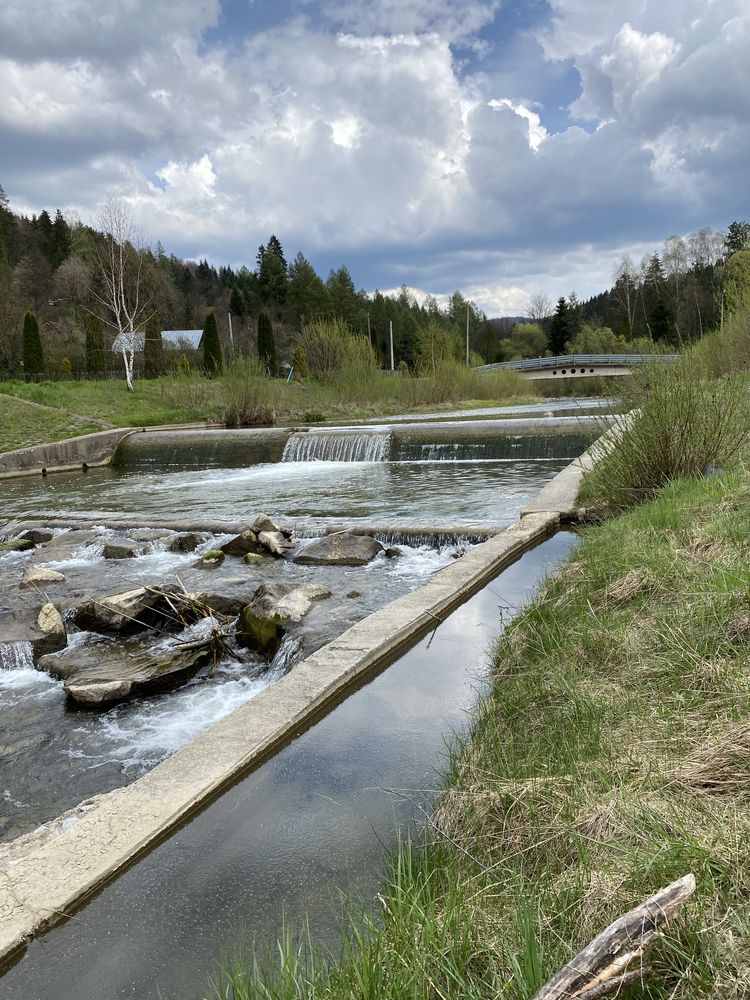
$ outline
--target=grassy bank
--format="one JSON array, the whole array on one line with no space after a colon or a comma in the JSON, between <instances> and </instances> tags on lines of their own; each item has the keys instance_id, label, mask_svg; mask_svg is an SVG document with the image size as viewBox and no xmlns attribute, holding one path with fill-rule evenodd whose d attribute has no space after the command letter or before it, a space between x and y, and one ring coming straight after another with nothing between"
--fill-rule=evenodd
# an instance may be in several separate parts
<instances>
[{"instance_id":1,"label":"grassy bank","mask_svg":"<svg viewBox=\"0 0 750 1000\"><path fill-rule=\"evenodd\" d=\"M278 974L261 973L241 961L222 978L213 995L228 998L462 998L527 998L614 918L687 871L697 875L697 894L652 958L650 973L622 997L741 997L750 988L750 711L750 476L739 468L723 477L672 482L651 502L601 526L586 529L572 560L544 588L538 600L519 617L494 652L494 688L476 718L470 738L456 751L448 788L428 830L427 847L406 846L391 863L378 914L351 922L338 962L286 941Z\"/></svg>"},{"instance_id":2,"label":"grassy bank","mask_svg":"<svg viewBox=\"0 0 750 1000\"><path fill-rule=\"evenodd\" d=\"M80 420L66 412L58 412L41 408L10 396L0 395L0 451L8 451L48 441L55 441L74 436L101 430L101 426L89 420Z\"/></svg>"},{"instance_id":3,"label":"grassy bank","mask_svg":"<svg viewBox=\"0 0 750 1000\"><path fill-rule=\"evenodd\" d=\"M459 373L457 377L434 379L397 378L379 374L357 383L341 379L322 384L311 379L293 383L254 377L242 378L250 404L261 399L261 406L254 409L266 411L272 419L258 419L257 423L288 423L354 419L371 416L386 416L407 410L415 412L463 407L509 405L539 401L528 384L512 372L496 378ZM65 414L80 414L119 426L141 426L222 420L230 403L228 397L239 380L230 376L213 380L194 375L135 381L135 391L129 394L124 382L116 379L30 383L18 381L0 382L0 399L4 401L1 451L17 446L5 443L22 439L29 444L54 439L47 434L47 423L40 424L35 436L33 424L22 428L24 410L6 402L13 397L61 409L70 423L70 434L86 433L89 428Z\"/></svg>"}]
</instances>

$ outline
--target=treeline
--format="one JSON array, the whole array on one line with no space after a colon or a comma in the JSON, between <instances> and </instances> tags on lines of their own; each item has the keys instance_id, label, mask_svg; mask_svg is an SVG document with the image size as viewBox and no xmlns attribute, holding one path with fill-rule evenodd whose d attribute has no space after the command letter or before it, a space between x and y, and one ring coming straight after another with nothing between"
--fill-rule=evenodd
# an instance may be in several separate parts
<instances>
[{"instance_id":1,"label":"treeline","mask_svg":"<svg viewBox=\"0 0 750 1000\"><path fill-rule=\"evenodd\" d=\"M467 323L473 347L496 337L483 312L456 291L443 309L432 296L420 304L404 285L395 296L358 290L346 265L332 270L324 281L301 251L288 263L281 241L274 234L257 251L255 268L214 267L206 260L191 262L166 253L160 242L142 251L144 293L152 301L154 314L147 325L156 330L202 330L208 313L214 313L225 355L253 356L264 350L263 337L266 316L272 320L275 349L279 362L291 360L301 324L322 319L343 321L352 333L368 337L383 368L390 366L392 333L394 363L416 367L425 351L434 355L437 340L440 352L463 358ZM33 312L38 319L44 347L44 366L49 373L90 372L85 346L92 314L102 319L106 356L110 354L117 330L110 328L97 291L102 279L99 264L103 235L74 219L66 220L58 209L53 219L46 210L30 219L13 213L0 187L0 372L20 372L23 367L22 333L25 313ZM117 370L122 365L117 357L108 357L107 365ZM472 361L481 363L482 357L472 354ZM144 329L147 344L152 335Z\"/></svg>"},{"instance_id":2,"label":"treeline","mask_svg":"<svg viewBox=\"0 0 750 1000\"><path fill-rule=\"evenodd\" d=\"M358 288L345 264L322 278L301 251L289 262L281 242L274 234L258 248L254 268L215 267L206 260L191 262L166 253L161 243L140 250L142 290L153 305L145 341L161 330L201 330L209 313L215 314L224 355L255 357L268 354L266 316L272 321L274 362L291 361L302 324L333 319L370 341L380 366L391 367L391 330L394 364L414 370L430 369L446 358L465 360L467 320L472 364L556 353L638 352L677 349L721 325L723 316L750 285L750 222L733 222L724 233L705 228L687 237L670 236L660 251L647 256L637 265L626 256L619 262L610 289L582 303L574 293L553 304L543 292L532 297L527 317L490 320L458 291L442 306L430 295L420 304L405 285L396 294L368 293ZM44 210L29 219L12 212L0 186L0 374L24 372L23 332L26 313L32 312L39 323L42 361L33 350L38 372L74 374L121 367L111 350L115 335L101 297L103 234L77 220ZM165 352L144 361L147 374L156 374L176 352ZM99 332L94 316L103 323ZM103 359L92 366L93 356Z\"/></svg>"}]
</instances>

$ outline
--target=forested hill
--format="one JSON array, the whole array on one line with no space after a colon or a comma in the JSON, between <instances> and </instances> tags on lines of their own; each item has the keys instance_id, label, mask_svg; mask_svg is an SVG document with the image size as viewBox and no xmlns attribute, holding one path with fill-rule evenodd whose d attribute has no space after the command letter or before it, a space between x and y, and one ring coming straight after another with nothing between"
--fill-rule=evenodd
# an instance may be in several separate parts
<instances>
[{"instance_id":1,"label":"forested hill","mask_svg":"<svg viewBox=\"0 0 750 1000\"><path fill-rule=\"evenodd\" d=\"M415 363L420 331L430 326L440 328L448 337L456 357L464 357L467 314L473 361L479 363L560 350L581 340L611 337L637 345L644 337L673 344L697 338L718 323L738 267L727 259L733 251L750 256L750 223L733 223L726 234L704 229L686 239L670 236L661 252L646 258L637 266L624 257L612 288L583 303L573 295L558 301L556 310L543 291L532 297L526 323L517 319L489 322L483 312L456 291L443 307L431 296L420 304L405 285L394 295L358 290L345 264L322 279L301 251L290 261L275 234L259 247L253 266L215 268L207 261L186 261L166 253L160 242L142 251L143 279L156 311L153 321L163 330L202 328L207 311L215 311L221 336L226 339L231 312L235 346L245 353L254 353L259 312L270 312L282 356L293 348L295 332L302 321L336 316L343 318L354 332L370 336L384 365L388 363L391 323L396 362ZM25 311L32 310L39 320L49 372L64 363L75 372L82 357L86 316L102 310L97 303L97 251L103 236L90 227L44 210L28 219L13 212L0 186L0 373L18 371L21 359L21 334Z\"/></svg>"}]
</instances>

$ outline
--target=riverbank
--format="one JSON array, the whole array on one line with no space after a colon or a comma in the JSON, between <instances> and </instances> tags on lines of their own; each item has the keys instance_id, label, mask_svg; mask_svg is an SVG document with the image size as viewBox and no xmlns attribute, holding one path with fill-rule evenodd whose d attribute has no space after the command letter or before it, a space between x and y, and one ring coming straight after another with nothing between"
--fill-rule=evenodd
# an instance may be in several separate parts
<instances>
[{"instance_id":1,"label":"riverbank","mask_svg":"<svg viewBox=\"0 0 750 1000\"><path fill-rule=\"evenodd\" d=\"M29 383L18 381L0 382L1 451L77 434L82 418L94 422L91 427L81 426L80 433L99 428L96 421L105 421L112 427L138 427L200 422L223 423L225 404L223 379L208 379L198 374L136 380L134 392L129 393L123 380L115 379ZM277 424L311 423L388 416L408 411L416 413L539 403L543 397L515 373L504 373L501 379L475 376L462 384L430 385L432 380L377 376L371 386L322 385L311 379L287 384L280 380L260 380ZM36 433L23 422L27 409L19 400L40 404L51 409L34 411L54 427L41 423ZM59 433L56 425L63 420L70 422L69 434ZM486 397L477 394L485 386Z\"/></svg>"},{"instance_id":2,"label":"riverbank","mask_svg":"<svg viewBox=\"0 0 750 1000\"><path fill-rule=\"evenodd\" d=\"M721 476L672 482L650 502L601 526L586 529L571 559L506 633L493 655L493 686L461 747L455 747L445 796L426 824L427 846L406 845L392 860L382 890L378 915L352 918L338 962L317 953L303 963L294 941L285 941L281 972L264 975L241 961L224 974L212 995L227 998L439 997L483 1000L500 995L525 1000L613 919L688 871L696 875L697 893L652 955L634 996L740 997L750 989L748 867L744 846L750 837L750 674L750 563L750 478L742 467Z\"/></svg>"}]
</instances>

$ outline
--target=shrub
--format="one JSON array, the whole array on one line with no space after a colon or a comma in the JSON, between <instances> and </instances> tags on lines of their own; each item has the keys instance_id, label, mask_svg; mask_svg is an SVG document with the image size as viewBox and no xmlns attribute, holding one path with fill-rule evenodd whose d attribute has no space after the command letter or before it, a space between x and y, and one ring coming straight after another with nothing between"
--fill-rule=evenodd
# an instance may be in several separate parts
<instances>
[{"instance_id":1,"label":"shrub","mask_svg":"<svg viewBox=\"0 0 750 1000\"><path fill-rule=\"evenodd\" d=\"M259 360L243 359L236 360L225 373L222 382L222 396L224 408L224 423L230 427L242 426L271 425L275 423L279 402L280 387L277 382L267 378Z\"/></svg>"},{"instance_id":2,"label":"shrub","mask_svg":"<svg viewBox=\"0 0 750 1000\"><path fill-rule=\"evenodd\" d=\"M33 312L27 311L24 318L23 333L23 363L25 375L41 374L44 370L44 358L37 320Z\"/></svg>"},{"instance_id":3,"label":"shrub","mask_svg":"<svg viewBox=\"0 0 750 1000\"><path fill-rule=\"evenodd\" d=\"M203 332L203 353L204 371L210 376L221 374L223 366L222 351L214 312L210 312L206 317Z\"/></svg>"},{"instance_id":4,"label":"shrub","mask_svg":"<svg viewBox=\"0 0 750 1000\"><path fill-rule=\"evenodd\" d=\"M70 359L66 355L61 359L60 366L60 374L63 376L70 376L72 373L72 364Z\"/></svg>"},{"instance_id":5,"label":"shrub","mask_svg":"<svg viewBox=\"0 0 750 1000\"><path fill-rule=\"evenodd\" d=\"M98 375L106 369L106 358L101 323L98 317L93 314L87 314L85 321L85 367L88 375Z\"/></svg>"},{"instance_id":6,"label":"shrub","mask_svg":"<svg viewBox=\"0 0 750 1000\"><path fill-rule=\"evenodd\" d=\"M291 364L294 371L295 376L302 378L306 377L309 373L309 369L304 349L301 344L297 344L294 349L291 360Z\"/></svg>"},{"instance_id":7,"label":"shrub","mask_svg":"<svg viewBox=\"0 0 750 1000\"><path fill-rule=\"evenodd\" d=\"M608 513L618 513L649 498L671 480L702 475L713 466L724 466L750 443L750 401L745 377L734 373L714 380L697 358L687 356L678 364L651 364L637 371L622 387L624 408L633 411L631 420L620 419L620 438L585 479L582 494L584 501Z\"/></svg>"},{"instance_id":8,"label":"shrub","mask_svg":"<svg viewBox=\"0 0 750 1000\"><path fill-rule=\"evenodd\" d=\"M329 320L317 320L303 324L299 334L298 341L304 351L310 374L322 381L330 380L345 371L356 378L357 382L372 376L377 370L377 362L369 340L365 337L351 333L346 323L340 318Z\"/></svg>"}]
</instances>

